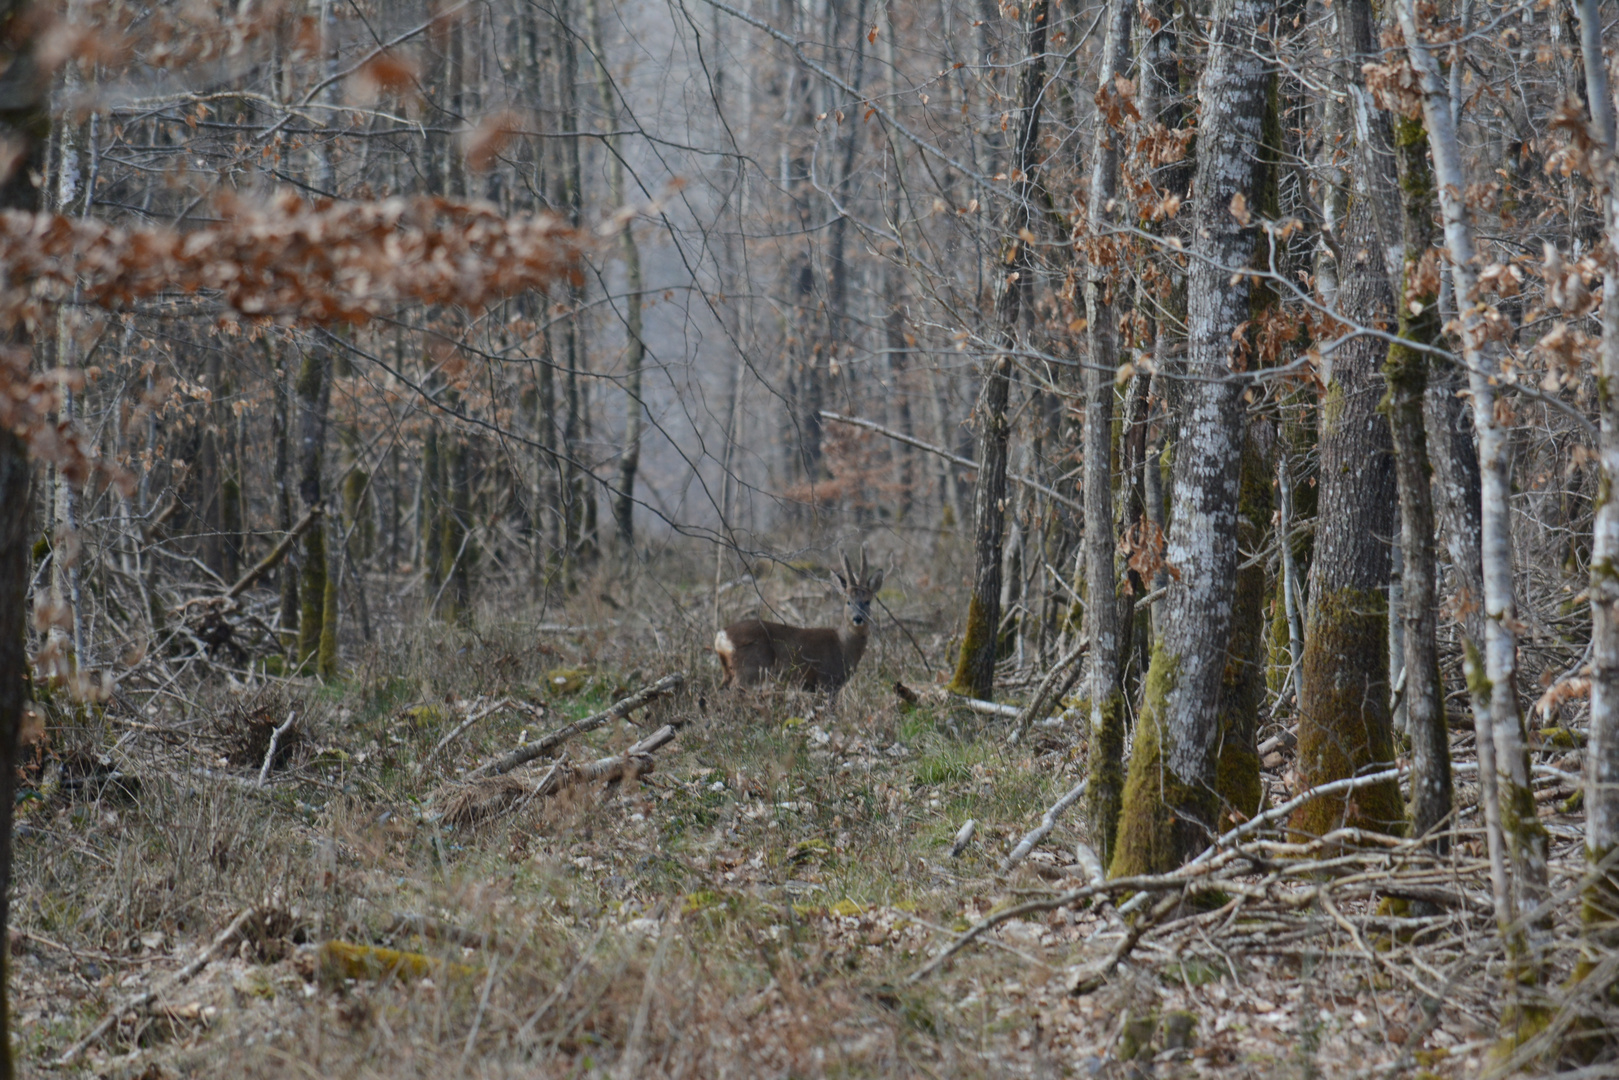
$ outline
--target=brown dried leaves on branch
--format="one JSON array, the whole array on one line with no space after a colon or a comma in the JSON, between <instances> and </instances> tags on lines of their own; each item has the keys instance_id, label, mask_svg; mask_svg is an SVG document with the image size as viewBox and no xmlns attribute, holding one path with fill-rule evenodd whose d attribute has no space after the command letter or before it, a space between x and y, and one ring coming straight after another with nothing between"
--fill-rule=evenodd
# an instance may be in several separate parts
<instances>
[{"instance_id":1,"label":"brown dried leaves on branch","mask_svg":"<svg viewBox=\"0 0 1619 1080\"><path fill-rule=\"evenodd\" d=\"M84 382L81 373L59 369L43 373L31 372L31 354L26 348L0 345L0 426L23 439L32 458L55 465L70 482L81 486L92 481L117 485L127 495L132 491L133 479L125 472L100 460L80 430L57 418L64 388L76 389Z\"/></svg>"},{"instance_id":2,"label":"brown dried leaves on branch","mask_svg":"<svg viewBox=\"0 0 1619 1080\"><path fill-rule=\"evenodd\" d=\"M99 221L47 214L9 213L0 216L0 264L9 270L0 292L0 323L38 325L47 305L69 298L77 287L81 300L113 311L149 297L191 295L206 298L249 319L291 324L360 324L396 304L419 303L479 309L496 300L538 288L575 273L579 236L551 214L503 216L492 205L423 197L386 199L368 203L308 202L284 191L263 206L230 196L220 207L220 224L183 233L167 229L124 230Z\"/></svg>"},{"instance_id":3,"label":"brown dried leaves on branch","mask_svg":"<svg viewBox=\"0 0 1619 1080\"><path fill-rule=\"evenodd\" d=\"M551 214L501 215L492 204L421 197L355 203L326 200L312 203L284 191L262 205L229 195L220 200L217 225L185 232L162 228L122 229L99 220L44 213L8 212L0 215L0 331L39 331L56 305L72 301L118 312L141 300L186 298L218 308L222 317L286 325L360 324L400 304L428 304L480 310L492 302L578 275L579 234ZM26 440L31 457L57 465L74 482L128 483L128 476L103 464L74 429L56 419L63 389L83 379L76 371L34 372L27 347L0 348L0 425Z\"/></svg>"}]
</instances>

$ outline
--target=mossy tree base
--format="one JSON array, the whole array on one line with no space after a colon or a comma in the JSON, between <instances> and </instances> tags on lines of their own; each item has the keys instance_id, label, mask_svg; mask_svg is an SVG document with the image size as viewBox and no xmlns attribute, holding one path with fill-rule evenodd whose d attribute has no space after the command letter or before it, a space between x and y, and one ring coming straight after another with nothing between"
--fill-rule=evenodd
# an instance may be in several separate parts
<instances>
[{"instance_id":1,"label":"mossy tree base","mask_svg":"<svg viewBox=\"0 0 1619 1080\"><path fill-rule=\"evenodd\" d=\"M1367 679L1365 657L1386 656L1387 606L1385 597L1374 591L1343 588L1314 598L1304 660L1305 694L1298 731L1298 767L1306 785L1312 787L1394 764L1385 662L1381 679ZM1300 839L1312 839L1342 827L1358 827L1391 834L1404 832L1404 810L1397 782L1390 782L1356 790L1343 798L1321 798L1304 805L1293 817L1291 826Z\"/></svg>"},{"instance_id":2,"label":"mossy tree base","mask_svg":"<svg viewBox=\"0 0 1619 1080\"><path fill-rule=\"evenodd\" d=\"M949 688L950 692L965 696L987 698L993 689L993 673L996 649L996 629L991 616L976 594L969 598L967 624L955 673Z\"/></svg>"},{"instance_id":3,"label":"mossy tree base","mask_svg":"<svg viewBox=\"0 0 1619 1080\"><path fill-rule=\"evenodd\" d=\"M1218 811L1217 793L1205 783L1189 782L1177 776L1167 765L1169 747L1160 723L1164 708L1178 678L1178 660L1164 652L1161 642L1155 642L1144 698L1125 782L1109 876L1120 877L1170 872L1208 844L1210 826Z\"/></svg>"}]
</instances>

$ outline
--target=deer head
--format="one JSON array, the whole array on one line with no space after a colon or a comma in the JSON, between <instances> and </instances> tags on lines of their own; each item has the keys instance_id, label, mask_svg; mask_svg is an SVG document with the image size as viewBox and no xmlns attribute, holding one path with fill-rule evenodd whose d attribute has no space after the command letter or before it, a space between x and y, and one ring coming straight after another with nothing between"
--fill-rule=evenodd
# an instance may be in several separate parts
<instances>
[{"instance_id":1,"label":"deer head","mask_svg":"<svg viewBox=\"0 0 1619 1080\"><path fill-rule=\"evenodd\" d=\"M843 573L834 572L845 597L847 622L862 636L867 633L872 600L880 589L884 576L884 571L880 569L868 575L867 552L862 548L860 570L858 574L853 570L847 552L842 555Z\"/></svg>"}]
</instances>

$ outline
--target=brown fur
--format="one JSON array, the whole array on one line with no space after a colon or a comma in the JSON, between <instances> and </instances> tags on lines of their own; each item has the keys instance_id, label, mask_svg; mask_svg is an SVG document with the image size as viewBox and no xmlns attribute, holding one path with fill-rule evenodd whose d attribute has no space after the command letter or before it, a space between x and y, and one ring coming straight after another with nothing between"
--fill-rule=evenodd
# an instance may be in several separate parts
<instances>
[{"instance_id":1,"label":"brown fur","mask_svg":"<svg viewBox=\"0 0 1619 1080\"><path fill-rule=\"evenodd\" d=\"M724 669L723 686L752 686L771 678L784 678L808 690L821 690L836 693L856 671L869 638L870 604L884 578L881 569L867 577L864 553L860 575L856 575L844 557L845 574L834 574L844 591L846 617L841 627L802 628L753 618L730 624L716 635L714 650Z\"/></svg>"}]
</instances>

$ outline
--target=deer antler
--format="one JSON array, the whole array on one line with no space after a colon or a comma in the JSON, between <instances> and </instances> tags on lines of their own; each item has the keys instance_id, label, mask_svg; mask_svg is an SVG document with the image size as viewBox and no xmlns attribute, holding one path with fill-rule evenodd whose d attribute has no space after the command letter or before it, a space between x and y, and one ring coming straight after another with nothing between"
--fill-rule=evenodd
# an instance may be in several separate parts
<instances>
[{"instance_id":1,"label":"deer antler","mask_svg":"<svg viewBox=\"0 0 1619 1080\"><path fill-rule=\"evenodd\" d=\"M844 579L846 588L853 588L859 585L863 579L856 577L853 571L848 554L842 551L841 555L844 568Z\"/></svg>"},{"instance_id":2,"label":"deer antler","mask_svg":"<svg viewBox=\"0 0 1619 1080\"><path fill-rule=\"evenodd\" d=\"M859 580L863 585L867 579L868 571L867 551L863 543L861 549L861 567Z\"/></svg>"}]
</instances>

